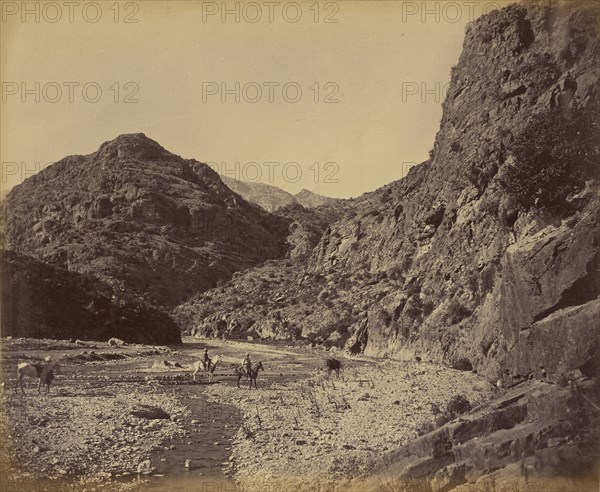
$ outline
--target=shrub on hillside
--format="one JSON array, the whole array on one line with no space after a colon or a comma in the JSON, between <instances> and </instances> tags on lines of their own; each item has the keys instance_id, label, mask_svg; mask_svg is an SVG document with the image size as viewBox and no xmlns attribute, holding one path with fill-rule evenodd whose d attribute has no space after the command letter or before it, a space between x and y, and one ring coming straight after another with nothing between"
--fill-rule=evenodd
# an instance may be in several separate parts
<instances>
[{"instance_id":1,"label":"shrub on hillside","mask_svg":"<svg viewBox=\"0 0 600 492\"><path fill-rule=\"evenodd\" d=\"M479 290L481 295L484 295L492 291L495 280L496 274L496 267L494 263L489 263L491 264L486 265L480 273L479 280Z\"/></svg>"},{"instance_id":2,"label":"shrub on hillside","mask_svg":"<svg viewBox=\"0 0 600 492\"><path fill-rule=\"evenodd\" d=\"M569 112L547 111L533 117L525 128L516 138L510 149L515 161L513 165L508 166L500 180L503 187L525 210L533 208L550 211L558 215L564 212L569 194L581 190L587 180L597 173L600 154L600 123L598 117L582 110L574 109Z\"/></svg>"},{"instance_id":3,"label":"shrub on hillside","mask_svg":"<svg viewBox=\"0 0 600 492\"><path fill-rule=\"evenodd\" d=\"M433 413L435 418L434 422L428 422L422 425L417 431L418 435L423 435L433 431L462 415L470 411L472 407L471 403L463 395L456 395L447 403L444 409L440 408L440 406L434 403L431 404Z\"/></svg>"},{"instance_id":4,"label":"shrub on hillside","mask_svg":"<svg viewBox=\"0 0 600 492\"><path fill-rule=\"evenodd\" d=\"M456 395L450 400L446 406L446 414L448 421L452 420L461 415L466 413L471 410L471 404L464 396L460 395Z\"/></svg>"},{"instance_id":5,"label":"shrub on hillside","mask_svg":"<svg viewBox=\"0 0 600 492\"><path fill-rule=\"evenodd\" d=\"M458 323L473 313L456 298L452 298L449 302L447 306L447 313L446 320L448 325L453 325Z\"/></svg>"}]
</instances>

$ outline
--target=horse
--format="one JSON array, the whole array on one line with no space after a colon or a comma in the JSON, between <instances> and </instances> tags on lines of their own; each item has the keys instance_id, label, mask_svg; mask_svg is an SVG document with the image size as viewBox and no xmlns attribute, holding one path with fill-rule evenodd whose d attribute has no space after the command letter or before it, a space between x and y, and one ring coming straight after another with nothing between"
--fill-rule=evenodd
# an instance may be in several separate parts
<instances>
[{"instance_id":1,"label":"horse","mask_svg":"<svg viewBox=\"0 0 600 492\"><path fill-rule=\"evenodd\" d=\"M242 377L250 378L250 388L251 390L253 381L255 389L257 389L257 378L259 370L264 370L262 362L258 362L254 368L250 367L248 370L243 366L236 366L235 370L237 377L237 383L238 389L240 386L240 381Z\"/></svg>"},{"instance_id":2,"label":"horse","mask_svg":"<svg viewBox=\"0 0 600 492\"><path fill-rule=\"evenodd\" d=\"M328 378L333 370L334 371L336 372L338 379L340 374L340 370L342 367L342 365L340 361L332 357L326 359L326 366L328 373Z\"/></svg>"},{"instance_id":3,"label":"horse","mask_svg":"<svg viewBox=\"0 0 600 492\"><path fill-rule=\"evenodd\" d=\"M213 381L213 376L217 366L221 360L221 356L217 355L213 360L209 359L208 361L201 360L196 362L194 365L193 380L196 381L196 375L202 367L206 373L208 371L208 378L210 383L214 382Z\"/></svg>"},{"instance_id":4,"label":"horse","mask_svg":"<svg viewBox=\"0 0 600 492\"><path fill-rule=\"evenodd\" d=\"M55 371L58 370L59 364L59 360L52 360L51 357L46 357L45 362L37 363L20 363L17 367L17 379L15 387L15 393L20 388L22 393L25 394L23 387L23 379L26 377L39 378L38 389L38 393L41 393L42 384L46 386L46 393L49 393L51 384L55 376Z\"/></svg>"}]
</instances>

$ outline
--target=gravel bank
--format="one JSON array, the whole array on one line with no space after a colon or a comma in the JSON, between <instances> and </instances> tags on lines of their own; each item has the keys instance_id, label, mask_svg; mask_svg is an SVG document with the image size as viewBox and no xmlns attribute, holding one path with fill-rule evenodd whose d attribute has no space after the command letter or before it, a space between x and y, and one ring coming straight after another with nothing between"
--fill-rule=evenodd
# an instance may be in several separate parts
<instances>
[{"instance_id":1,"label":"gravel bank","mask_svg":"<svg viewBox=\"0 0 600 492\"><path fill-rule=\"evenodd\" d=\"M50 395L38 396L32 381L25 397L6 387L2 395L2 432L9 444L1 460L6 482L27 491L27 485L61 484L61 490L134 490L150 478L152 490L168 490L172 485L195 486L200 482L216 483L215 466L225 481L232 476L243 491L315 490L315 486L345 490L351 485L350 478L367 475L379 463L384 452L396 448L418 435L420 430L440 417L450 400L460 394L474 406L490 399L495 389L478 375L424 362L373 361L367 358L342 358L345 368L340 378L326 376L322 369L327 352L286 346L232 342L190 340L178 350L148 352L137 347L124 347L121 360L111 360L108 347L94 348L104 360L80 360L83 354L73 350ZM249 390L247 381L237 388L231 364L238 364L247 350L255 361L262 360L266 371L259 373L258 390ZM205 373L192 388L191 366L208 342L211 355L222 355L222 362L215 374L215 384L206 384ZM44 356L51 348L32 346L29 352L22 347L3 353L5 381L10 382L15 359ZM167 419L146 419L130 414L144 405L159 407L171 416ZM231 416L218 415L204 401L238 408ZM137 475L138 464L151 457L157 469L148 475ZM183 467L188 458L192 462L189 468Z\"/></svg>"},{"instance_id":2,"label":"gravel bank","mask_svg":"<svg viewBox=\"0 0 600 492\"><path fill-rule=\"evenodd\" d=\"M82 376L76 387L63 385L48 396L39 394L30 385L25 396L8 390L2 393L2 426L5 436L3 458L4 480L10 483L23 483L43 481L53 483L60 481L63 487L81 490L84 484L100 486L109 479L122 481L120 488L127 489L137 477L138 465L164 444L183 433L181 418L186 416L187 410L174 394L167 394L164 388L147 385L126 383L112 384L98 377ZM147 407L159 407L172 417L151 419L132 415L134 411Z\"/></svg>"},{"instance_id":3,"label":"gravel bank","mask_svg":"<svg viewBox=\"0 0 600 492\"><path fill-rule=\"evenodd\" d=\"M367 474L379 461L383 452L398 446L417 436L420 429L438 418L450 400L457 395L462 395L474 406L489 399L495 390L487 381L477 375L426 363L407 363L387 361L347 369L341 378L326 378L322 371L307 379L285 383L276 381L268 387L259 386L259 391L214 384L205 391L211 399L236 405L243 413L243 422L235 437L229 469L244 490L315 490L315 487L349 486L348 478Z\"/></svg>"}]
</instances>

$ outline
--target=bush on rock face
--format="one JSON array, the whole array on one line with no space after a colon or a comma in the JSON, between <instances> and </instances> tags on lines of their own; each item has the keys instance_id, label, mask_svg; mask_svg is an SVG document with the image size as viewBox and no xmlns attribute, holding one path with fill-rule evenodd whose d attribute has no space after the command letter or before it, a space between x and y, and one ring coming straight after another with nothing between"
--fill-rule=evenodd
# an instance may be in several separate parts
<instances>
[{"instance_id":1,"label":"bush on rock face","mask_svg":"<svg viewBox=\"0 0 600 492\"><path fill-rule=\"evenodd\" d=\"M511 149L515 162L506 169L501 181L504 188L524 208L546 210L560 216L565 211L568 195L583 189L586 180L597 174L600 154L600 120L585 110L573 109L568 111L547 111L533 117L525 129L517 137Z\"/></svg>"}]
</instances>

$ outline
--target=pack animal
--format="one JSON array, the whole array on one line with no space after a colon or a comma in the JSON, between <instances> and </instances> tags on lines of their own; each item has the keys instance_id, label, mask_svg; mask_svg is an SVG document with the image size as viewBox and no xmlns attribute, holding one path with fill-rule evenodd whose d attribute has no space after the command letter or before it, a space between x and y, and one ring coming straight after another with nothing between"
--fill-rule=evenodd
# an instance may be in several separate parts
<instances>
[{"instance_id":1,"label":"pack animal","mask_svg":"<svg viewBox=\"0 0 600 492\"><path fill-rule=\"evenodd\" d=\"M41 393L42 384L46 386L46 393L49 393L51 384L59 367L59 360L52 360L51 357L46 357L45 362L33 363L20 363L17 367L17 379L15 387L15 392L20 387L22 393L25 394L23 386L23 381L25 377L35 378L39 378L38 389L38 393Z\"/></svg>"},{"instance_id":2,"label":"pack animal","mask_svg":"<svg viewBox=\"0 0 600 492\"><path fill-rule=\"evenodd\" d=\"M328 378L333 370L336 372L337 377L339 377L342 366L341 362L337 359L331 357L327 359L326 360L326 366L328 373Z\"/></svg>"}]
</instances>

